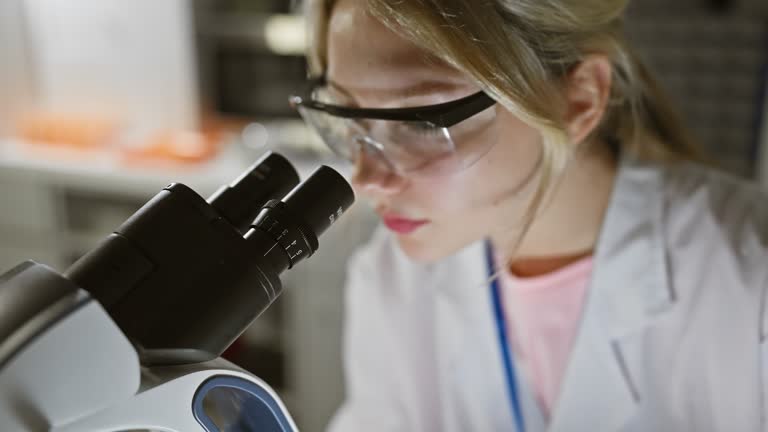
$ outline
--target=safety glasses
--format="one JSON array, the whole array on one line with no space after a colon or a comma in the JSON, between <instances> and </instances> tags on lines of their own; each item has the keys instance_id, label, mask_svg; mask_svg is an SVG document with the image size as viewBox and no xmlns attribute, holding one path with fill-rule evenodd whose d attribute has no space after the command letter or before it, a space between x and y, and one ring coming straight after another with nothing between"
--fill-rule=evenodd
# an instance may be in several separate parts
<instances>
[{"instance_id":1,"label":"safety glasses","mask_svg":"<svg viewBox=\"0 0 768 432\"><path fill-rule=\"evenodd\" d=\"M470 166L486 153L497 140L494 121L496 114L495 101L483 91L452 101L435 105L401 108L362 108L339 105L337 94L330 89L323 76L310 81L307 91L302 95L291 96L290 102L309 126L313 128L336 154L354 163L362 155L377 158L396 173L418 178L432 178L451 174Z\"/></svg>"}]
</instances>

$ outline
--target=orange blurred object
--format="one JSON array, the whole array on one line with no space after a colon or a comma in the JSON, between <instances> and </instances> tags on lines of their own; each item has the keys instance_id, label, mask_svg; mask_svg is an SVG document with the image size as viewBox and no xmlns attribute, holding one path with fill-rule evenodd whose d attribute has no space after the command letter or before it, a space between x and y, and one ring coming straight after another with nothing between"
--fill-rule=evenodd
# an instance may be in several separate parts
<instances>
[{"instance_id":1,"label":"orange blurred object","mask_svg":"<svg viewBox=\"0 0 768 432\"><path fill-rule=\"evenodd\" d=\"M26 142L53 145L62 145L82 149L91 149L104 146L114 139L118 130L117 122L112 119L84 115L40 112L26 115L18 122L18 134Z\"/></svg>"},{"instance_id":2,"label":"orange blurred object","mask_svg":"<svg viewBox=\"0 0 768 432\"><path fill-rule=\"evenodd\" d=\"M129 163L147 161L173 161L191 163L204 161L214 157L219 148L221 134L217 131L207 131L203 132L191 131L164 131L153 135L141 146L131 146L122 151L123 161Z\"/></svg>"}]
</instances>

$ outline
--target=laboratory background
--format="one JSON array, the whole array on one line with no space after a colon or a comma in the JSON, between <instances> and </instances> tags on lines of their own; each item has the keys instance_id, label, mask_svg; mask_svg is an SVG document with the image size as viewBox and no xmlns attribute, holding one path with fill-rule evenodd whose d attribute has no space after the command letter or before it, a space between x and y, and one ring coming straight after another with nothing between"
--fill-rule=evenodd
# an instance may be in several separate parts
<instances>
[{"instance_id":1,"label":"laboratory background","mask_svg":"<svg viewBox=\"0 0 768 432\"><path fill-rule=\"evenodd\" d=\"M97 244L167 184L180 181L206 197L235 177L269 149L283 154L295 164L303 178L322 163L348 171L302 123L287 101L290 95L304 89L306 36L300 0L0 0L0 274L29 258L62 271ZM768 186L768 8L766 0L635 0L627 14L628 37L659 78L704 150L725 170ZM341 344L345 266L348 256L369 237L377 222L365 204L360 202L322 237L318 254L284 274L285 293L223 355L267 382L277 391L302 430L322 430L344 397Z\"/></svg>"}]
</instances>

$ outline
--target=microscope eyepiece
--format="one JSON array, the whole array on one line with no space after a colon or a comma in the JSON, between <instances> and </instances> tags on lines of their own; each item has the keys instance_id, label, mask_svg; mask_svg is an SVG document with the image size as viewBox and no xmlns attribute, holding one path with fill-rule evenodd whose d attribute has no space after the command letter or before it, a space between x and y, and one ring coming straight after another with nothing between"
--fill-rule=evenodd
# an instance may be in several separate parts
<instances>
[{"instance_id":1,"label":"microscope eyepiece","mask_svg":"<svg viewBox=\"0 0 768 432\"><path fill-rule=\"evenodd\" d=\"M348 182L336 171L326 166L321 166L308 179L288 194L283 201L273 200L266 204L252 225L252 229L244 236L248 240L254 239L257 232L266 232L275 242L267 251L272 253L278 245L288 260L286 268L291 268L301 260L310 256L318 249L318 238L354 203L354 193ZM258 236L259 242L263 240Z\"/></svg>"},{"instance_id":2,"label":"microscope eyepiece","mask_svg":"<svg viewBox=\"0 0 768 432\"><path fill-rule=\"evenodd\" d=\"M230 184L222 187L207 200L209 204L217 210L219 214L242 233L246 231L265 203L273 199L277 199L284 196L299 183L299 175L289 161L281 155L270 152L258 160L239 177Z\"/></svg>"},{"instance_id":3,"label":"microscope eyepiece","mask_svg":"<svg viewBox=\"0 0 768 432\"><path fill-rule=\"evenodd\" d=\"M353 190L348 182L336 171L326 166L321 166L300 186L293 189L284 199L288 211L294 214L301 215L317 237L321 236L353 203L355 198Z\"/></svg>"}]
</instances>

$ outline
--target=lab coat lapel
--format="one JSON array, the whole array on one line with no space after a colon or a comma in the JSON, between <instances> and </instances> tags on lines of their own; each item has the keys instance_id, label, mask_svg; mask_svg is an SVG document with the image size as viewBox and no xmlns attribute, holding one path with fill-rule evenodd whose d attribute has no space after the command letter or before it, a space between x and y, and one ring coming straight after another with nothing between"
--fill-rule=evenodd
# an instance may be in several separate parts
<instances>
[{"instance_id":1,"label":"lab coat lapel","mask_svg":"<svg viewBox=\"0 0 768 432\"><path fill-rule=\"evenodd\" d=\"M460 318L462 313L456 300L450 293L440 292L436 302L435 326L437 333L436 348L437 354L436 358L441 388L437 389L441 396L441 411L443 415L443 429L447 432L460 431L464 426L465 417L456 407L461 405L457 399L462 396L454 394L460 386L455 382L460 370L460 364L461 346L466 337L464 322Z\"/></svg>"},{"instance_id":2,"label":"lab coat lapel","mask_svg":"<svg viewBox=\"0 0 768 432\"><path fill-rule=\"evenodd\" d=\"M621 430L636 412L643 396L637 385L642 364L640 344L643 330L664 312L669 310L674 298L668 278L662 228L663 206L663 170L625 159L619 172L596 252L594 270L582 321L550 425L550 432L581 431L597 432Z\"/></svg>"},{"instance_id":3,"label":"lab coat lapel","mask_svg":"<svg viewBox=\"0 0 768 432\"><path fill-rule=\"evenodd\" d=\"M494 325L482 243L478 243L467 248L445 263L433 279L436 295L437 363L441 385L440 392L444 420L442 432L513 430L513 422L505 386L497 337Z\"/></svg>"},{"instance_id":4,"label":"lab coat lapel","mask_svg":"<svg viewBox=\"0 0 768 432\"><path fill-rule=\"evenodd\" d=\"M436 344L436 360L441 388L436 390L440 392L443 417L443 429L447 432L459 431L469 426L466 413L462 412L461 394L457 394L461 389L461 384L456 382L461 372L463 347L467 338L467 325L469 314L467 307L466 291L471 290L472 284L476 284L483 277L479 275L474 279L469 275L462 274L453 261L453 257L438 267L437 271L432 278L431 283L436 294L435 327L437 333Z\"/></svg>"}]
</instances>

